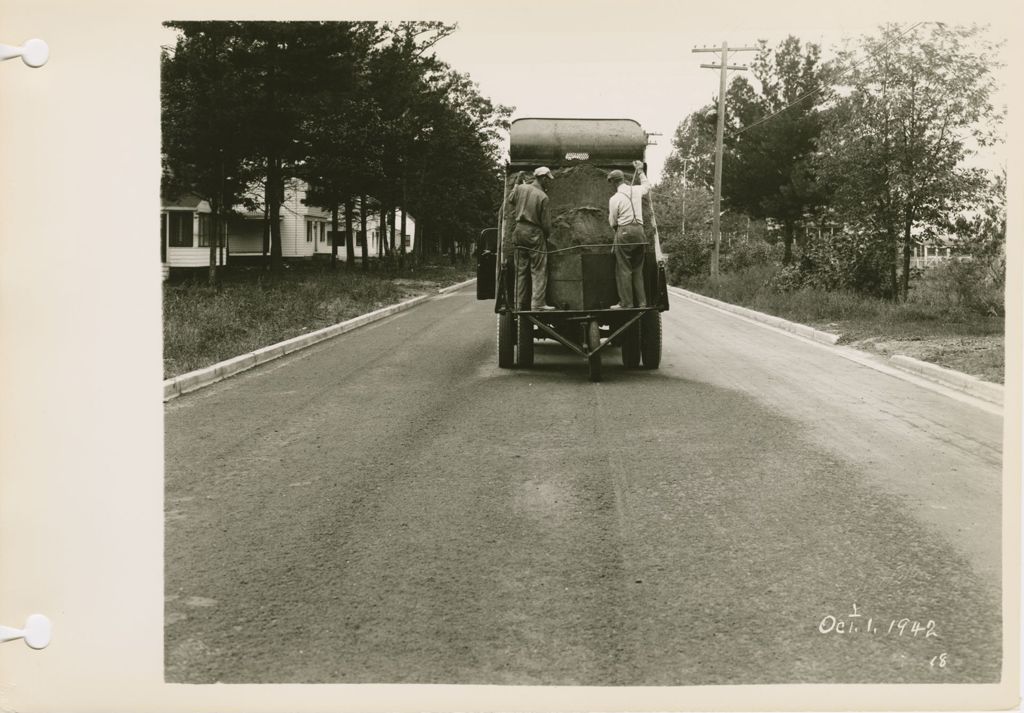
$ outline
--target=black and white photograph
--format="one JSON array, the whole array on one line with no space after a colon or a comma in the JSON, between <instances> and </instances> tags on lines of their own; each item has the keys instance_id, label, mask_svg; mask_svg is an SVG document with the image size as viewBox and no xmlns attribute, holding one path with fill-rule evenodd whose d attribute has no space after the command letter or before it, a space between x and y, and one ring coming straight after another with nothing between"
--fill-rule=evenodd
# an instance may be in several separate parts
<instances>
[{"instance_id":1,"label":"black and white photograph","mask_svg":"<svg viewBox=\"0 0 1024 713\"><path fill-rule=\"evenodd\" d=\"M36 560L0 588L0 625L0 663L22 687L0 688L0 709L81 709L300 710L999 710L1020 705L1020 245L1010 237L1019 192L1010 151L1018 30L990 8L763 6L689 8L662 2L434 5L161 3L108 16L69 10L57 32L58 0L31 11L19 0L1 73L22 139L0 142L10 157L47 150L0 205L0 331L6 326L5 389L24 407L4 407L0 517ZM27 259L47 235L75 239L46 272ZM37 690L50 661L60 665L67 694ZM17 35L33 18L50 55ZM71 603L54 599L73 580L90 592ZM105 684L117 671L136 693L120 695Z\"/></svg>"},{"instance_id":2,"label":"black and white photograph","mask_svg":"<svg viewBox=\"0 0 1024 713\"><path fill-rule=\"evenodd\" d=\"M720 39L713 28L648 28L642 11L626 7L609 35L573 34L539 16L527 23L171 21L162 54L162 232L166 405L166 677L169 682L530 684L603 686L810 683L993 683L1001 680L1001 461L1006 212L1001 43L998 28L935 22L887 23L857 35L808 28Z\"/></svg>"}]
</instances>

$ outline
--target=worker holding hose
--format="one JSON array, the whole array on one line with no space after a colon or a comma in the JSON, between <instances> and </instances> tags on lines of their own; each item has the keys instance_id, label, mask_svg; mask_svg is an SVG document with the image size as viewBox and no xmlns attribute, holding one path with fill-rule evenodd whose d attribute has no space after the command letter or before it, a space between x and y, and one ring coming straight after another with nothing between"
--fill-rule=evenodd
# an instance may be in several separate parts
<instances>
[{"instance_id":1,"label":"worker holding hose","mask_svg":"<svg viewBox=\"0 0 1024 713\"><path fill-rule=\"evenodd\" d=\"M638 307L643 308L647 306L644 286L643 271L646 238L643 225L642 199L650 189L649 183L643 171L643 161L635 160L633 164L635 170L634 181L639 180L641 185L626 184L622 170L613 170L607 176L615 191L609 202L609 225L615 231L612 250L616 258L616 284L620 302L611 309L618 309Z\"/></svg>"},{"instance_id":2,"label":"worker holding hose","mask_svg":"<svg viewBox=\"0 0 1024 713\"><path fill-rule=\"evenodd\" d=\"M550 169L542 166L535 170L533 182L516 185L508 198L513 207L513 216L516 222L512 235L512 241L515 248L516 292L516 303L519 308L526 308L528 303L532 311L556 309L546 304L547 272L547 260L546 241L550 234L551 227L546 190L553 179ZM526 278L529 274L532 282L532 294L528 294Z\"/></svg>"}]
</instances>

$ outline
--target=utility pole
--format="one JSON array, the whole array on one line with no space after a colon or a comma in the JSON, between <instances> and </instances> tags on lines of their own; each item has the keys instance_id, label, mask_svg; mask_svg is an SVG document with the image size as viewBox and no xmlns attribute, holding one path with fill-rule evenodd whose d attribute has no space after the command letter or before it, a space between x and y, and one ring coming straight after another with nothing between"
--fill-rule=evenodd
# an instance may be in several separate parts
<instances>
[{"instance_id":1,"label":"utility pole","mask_svg":"<svg viewBox=\"0 0 1024 713\"><path fill-rule=\"evenodd\" d=\"M687 157L682 159L683 166L682 173L682 190L681 213L681 233L685 239L685 219L687 180L687 168L688 164L691 159Z\"/></svg>"},{"instance_id":2,"label":"utility pole","mask_svg":"<svg viewBox=\"0 0 1024 713\"><path fill-rule=\"evenodd\" d=\"M709 274L714 277L718 275L720 244L721 189L725 104L725 97L727 86L727 69L742 71L749 68L745 65L728 65L729 52L752 51L758 51L758 47L742 47L730 48L724 40L720 48L693 48L693 53L708 52L715 52L720 53L720 64L701 64L701 68L720 69L720 90L718 100L714 185L713 231L714 246Z\"/></svg>"}]
</instances>

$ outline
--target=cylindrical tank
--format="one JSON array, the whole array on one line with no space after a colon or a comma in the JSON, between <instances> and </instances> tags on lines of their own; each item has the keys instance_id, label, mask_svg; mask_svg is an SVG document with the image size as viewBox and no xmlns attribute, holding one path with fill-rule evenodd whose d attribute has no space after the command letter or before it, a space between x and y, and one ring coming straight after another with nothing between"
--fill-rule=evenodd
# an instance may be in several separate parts
<instances>
[{"instance_id":1,"label":"cylindrical tank","mask_svg":"<svg viewBox=\"0 0 1024 713\"><path fill-rule=\"evenodd\" d=\"M510 162L515 165L537 165L560 166L583 162L598 165L611 165L628 164L634 160L643 160L647 142L647 134L636 121L629 119L576 119L554 118L522 118L511 122Z\"/></svg>"}]
</instances>

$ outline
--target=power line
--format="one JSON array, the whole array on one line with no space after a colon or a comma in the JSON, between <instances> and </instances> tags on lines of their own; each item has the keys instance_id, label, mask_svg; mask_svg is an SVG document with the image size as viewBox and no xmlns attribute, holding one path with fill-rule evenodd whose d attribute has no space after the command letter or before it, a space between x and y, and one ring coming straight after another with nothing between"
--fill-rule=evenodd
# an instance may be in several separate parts
<instances>
[{"instance_id":1,"label":"power line","mask_svg":"<svg viewBox=\"0 0 1024 713\"><path fill-rule=\"evenodd\" d=\"M744 47L730 48L727 42L723 42L720 48L693 48L693 53L715 52L720 54L720 64L701 64L701 68L718 69L720 73L720 87L716 128L715 168L714 177L714 200L713 229L714 247L711 260L710 273L713 278L718 275L720 240L720 212L724 133L725 95L727 87L727 71L731 69L743 71L747 69L746 65L730 65L728 61L730 52L757 51L758 47Z\"/></svg>"},{"instance_id":2,"label":"power line","mask_svg":"<svg viewBox=\"0 0 1024 713\"><path fill-rule=\"evenodd\" d=\"M791 103L771 114L758 120L752 124L736 131L728 132L730 136L735 137L766 122L818 92L832 87L824 85L802 95ZM894 39L882 46L880 50L886 49L901 39L907 34L921 25L925 24L929 21L920 21L900 32ZM870 56L866 56L853 63L839 74L836 79L842 78L868 60ZM709 152L698 154L689 154L692 160L712 157L715 153L715 149Z\"/></svg>"},{"instance_id":3,"label":"power line","mask_svg":"<svg viewBox=\"0 0 1024 713\"><path fill-rule=\"evenodd\" d=\"M716 160L715 194L718 200L720 190L719 186L721 166L720 150L722 143L721 132L723 128L717 128L716 145L713 151L697 154L691 154L683 159L683 178L685 191L686 167L687 161L694 161L715 156ZM724 123L724 77L726 69L746 69L746 67L726 67L728 47L723 43L723 48L710 48L694 49L693 52L709 52L714 51L722 53L722 65L700 65L703 67L721 69L723 78L723 87L720 93L717 125L722 127ZM802 95L789 104L750 125L729 134L734 137L763 124L817 93L832 86L823 85ZM895 44L916 28L928 22L920 21L901 31L892 39L876 51L882 51ZM867 53L861 59L853 62L836 76L835 80L841 79L872 57L874 53ZM717 223L720 212L717 202L713 217ZM717 238L718 229L713 226L713 230ZM752 50L757 48L741 48L745 50Z\"/></svg>"}]
</instances>

